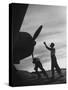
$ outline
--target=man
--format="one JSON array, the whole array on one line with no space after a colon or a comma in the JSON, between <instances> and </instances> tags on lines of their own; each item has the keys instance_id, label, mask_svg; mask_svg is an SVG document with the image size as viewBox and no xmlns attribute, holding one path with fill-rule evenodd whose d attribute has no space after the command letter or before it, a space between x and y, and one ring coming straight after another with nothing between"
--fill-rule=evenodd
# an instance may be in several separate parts
<instances>
[{"instance_id":1,"label":"man","mask_svg":"<svg viewBox=\"0 0 68 90\"><path fill-rule=\"evenodd\" d=\"M35 65L34 69L38 76L38 78L41 77L40 73L38 72L38 68L40 68L42 72L47 78L48 80L48 76L42 65L42 63L41 63L39 58L33 56L33 55L32 53L33 64L35 64Z\"/></svg>"},{"instance_id":2,"label":"man","mask_svg":"<svg viewBox=\"0 0 68 90\"><path fill-rule=\"evenodd\" d=\"M55 54L55 47L54 49L55 44L53 43L50 44L50 47L47 46L45 42L44 43L45 47L49 50L51 51L51 65L52 75L52 79L54 79L54 68L56 68L56 70L60 76L64 76L61 74L61 70L57 62L57 60Z\"/></svg>"}]
</instances>

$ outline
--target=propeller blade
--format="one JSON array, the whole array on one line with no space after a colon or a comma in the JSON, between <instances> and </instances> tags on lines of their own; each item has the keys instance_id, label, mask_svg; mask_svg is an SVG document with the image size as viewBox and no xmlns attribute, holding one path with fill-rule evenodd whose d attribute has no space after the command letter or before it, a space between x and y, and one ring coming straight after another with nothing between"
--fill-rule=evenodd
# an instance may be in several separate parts
<instances>
[{"instance_id":1,"label":"propeller blade","mask_svg":"<svg viewBox=\"0 0 68 90\"><path fill-rule=\"evenodd\" d=\"M33 38L34 41L38 36L40 33L43 26L41 25L37 30L34 35Z\"/></svg>"}]
</instances>

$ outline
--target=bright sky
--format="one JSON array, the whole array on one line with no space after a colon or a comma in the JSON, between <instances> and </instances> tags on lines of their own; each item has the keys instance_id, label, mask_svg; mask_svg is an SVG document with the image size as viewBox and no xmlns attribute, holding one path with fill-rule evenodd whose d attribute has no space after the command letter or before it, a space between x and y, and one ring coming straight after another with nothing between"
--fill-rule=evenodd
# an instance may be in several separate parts
<instances>
[{"instance_id":1,"label":"bright sky","mask_svg":"<svg viewBox=\"0 0 68 90\"><path fill-rule=\"evenodd\" d=\"M43 66L45 69L46 70L52 69L51 68L51 64L50 53L45 47L43 44L43 43L45 40L48 46L49 46L51 42L54 42L55 44L56 51L56 55L58 63L61 68L66 68L66 7L62 6L53 6L43 5L45 6L41 5L29 5L29 7L28 8L25 16L20 29L20 32L27 32L31 34L33 36L38 27L42 24L43 26L43 28L40 34L36 40L37 41L37 45L35 46L34 55L38 56L39 57L41 62L42 62ZM34 65L33 67L32 60L31 56L27 58L26 58L23 60L21 60L20 64L16 65L17 70L18 69L30 71L33 71Z\"/></svg>"}]
</instances>

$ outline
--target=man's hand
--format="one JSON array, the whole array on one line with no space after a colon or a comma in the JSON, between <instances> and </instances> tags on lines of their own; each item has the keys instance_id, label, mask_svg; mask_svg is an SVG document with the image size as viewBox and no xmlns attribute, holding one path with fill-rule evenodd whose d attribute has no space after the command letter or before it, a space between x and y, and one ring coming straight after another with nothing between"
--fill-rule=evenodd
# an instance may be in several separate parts
<instances>
[{"instance_id":1,"label":"man's hand","mask_svg":"<svg viewBox=\"0 0 68 90\"><path fill-rule=\"evenodd\" d=\"M46 42L43 42L46 47L47 47Z\"/></svg>"},{"instance_id":2,"label":"man's hand","mask_svg":"<svg viewBox=\"0 0 68 90\"><path fill-rule=\"evenodd\" d=\"M46 42L42 42L45 44L46 46Z\"/></svg>"}]
</instances>

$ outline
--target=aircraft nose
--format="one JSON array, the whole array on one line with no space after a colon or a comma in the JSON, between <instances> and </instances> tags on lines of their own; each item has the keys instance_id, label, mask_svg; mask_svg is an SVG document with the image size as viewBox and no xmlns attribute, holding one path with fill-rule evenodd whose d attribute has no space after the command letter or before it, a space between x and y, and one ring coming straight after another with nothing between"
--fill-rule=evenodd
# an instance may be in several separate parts
<instances>
[{"instance_id":1,"label":"aircraft nose","mask_svg":"<svg viewBox=\"0 0 68 90\"><path fill-rule=\"evenodd\" d=\"M33 46L37 45L36 44L36 41L33 41Z\"/></svg>"}]
</instances>

